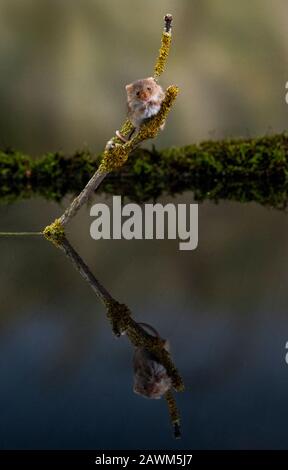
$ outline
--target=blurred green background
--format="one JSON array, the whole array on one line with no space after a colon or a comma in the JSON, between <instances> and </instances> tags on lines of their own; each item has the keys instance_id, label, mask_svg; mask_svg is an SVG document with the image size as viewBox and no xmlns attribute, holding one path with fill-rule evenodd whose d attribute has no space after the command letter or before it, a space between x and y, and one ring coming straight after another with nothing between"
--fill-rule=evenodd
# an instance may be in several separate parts
<instances>
[{"instance_id":1,"label":"blurred green background","mask_svg":"<svg viewBox=\"0 0 288 470\"><path fill-rule=\"evenodd\" d=\"M287 27L288 13L286 0L246 0L242 2L227 0L136 0L0 0L0 143L35 154L51 150L61 150L68 152L86 146L98 152L122 121L126 111L124 85L136 79L151 75L159 46L163 15L170 11L174 16L174 41L167 69L161 80L164 86L175 83L180 86L181 92L167 128L158 141L160 146L181 145L204 139L237 136L258 135L286 129L287 107L285 100L285 84L287 79L288 33Z\"/></svg>"}]
</instances>

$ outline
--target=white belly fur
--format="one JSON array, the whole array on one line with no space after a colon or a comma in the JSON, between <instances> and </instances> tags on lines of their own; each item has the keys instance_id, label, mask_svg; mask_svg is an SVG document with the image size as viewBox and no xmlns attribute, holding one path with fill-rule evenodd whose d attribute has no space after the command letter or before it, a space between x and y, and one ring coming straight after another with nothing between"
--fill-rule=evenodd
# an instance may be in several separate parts
<instances>
[{"instance_id":1,"label":"white belly fur","mask_svg":"<svg viewBox=\"0 0 288 470\"><path fill-rule=\"evenodd\" d=\"M148 105L144 112L145 118L149 118L155 115L159 112L161 106L158 103L157 105L153 104L148 104Z\"/></svg>"}]
</instances>

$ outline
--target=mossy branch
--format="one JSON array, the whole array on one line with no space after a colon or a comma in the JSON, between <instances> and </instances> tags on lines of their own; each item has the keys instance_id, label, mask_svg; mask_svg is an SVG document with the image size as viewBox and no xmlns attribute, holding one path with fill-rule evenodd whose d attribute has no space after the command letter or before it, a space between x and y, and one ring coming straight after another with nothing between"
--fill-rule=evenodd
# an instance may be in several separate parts
<instances>
[{"instance_id":1,"label":"mossy branch","mask_svg":"<svg viewBox=\"0 0 288 470\"><path fill-rule=\"evenodd\" d=\"M119 194L136 201L142 201L158 198L162 193L174 195L186 191L193 191L197 201L210 200L217 201L223 199L245 202L253 201L279 208L286 208L288 200L288 134L280 134L250 139L239 139L216 141L210 141L178 148L174 147L160 151L156 149L137 149L131 153L125 166L110 174L103 183L100 190L109 194ZM76 153L69 158L57 153L45 155L36 159L17 152L0 152L0 198L3 202L30 197L36 194L58 201L68 193L74 193L80 190L94 173L96 165L100 165L102 155L95 157L85 151Z\"/></svg>"},{"instance_id":2,"label":"mossy branch","mask_svg":"<svg viewBox=\"0 0 288 470\"><path fill-rule=\"evenodd\" d=\"M160 110L156 116L148 120L142 125L134 138L123 144L117 137L113 137L107 144L99 167L82 191L72 202L61 217L57 221L57 227L62 231L68 223L75 215L99 186L107 175L112 171L123 166L127 160L130 153L142 142L148 139L156 137L169 112L178 93L178 88L174 85L168 87ZM164 19L165 25L165 30L162 35L162 40L158 58L155 67L155 77L158 77L164 70L165 65L169 52L171 41L171 31L172 15L165 15ZM127 119L122 127L123 134L126 135L131 130L131 123ZM55 230L55 221L43 230L50 233L55 233L57 238L59 234ZM49 239L51 242L51 235Z\"/></svg>"},{"instance_id":3,"label":"mossy branch","mask_svg":"<svg viewBox=\"0 0 288 470\"><path fill-rule=\"evenodd\" d=\"M180 417L175 399L175 398L171 389L165 394L165 398L167 403L170 419L174 429L174 437L177 439L181 438L180 423Z\"/></svg>"},{"instance_id":4,"label":"mossy branch","mask_svg":"<svg viewBox=\"0 0 288 470\"><path fill-rule=\"evenodd\" d=\"M65 237L65 235L63 227L60 220L56 219L55 221L44 229L43 234L45 238L53 243L56 247L60 246Z\"/></svg>"},{"instance_id":5,"label":"mossy branch","mask_svg":"<svg viewBox=\"0 0 288 470\"><path fill-rule=\"evenodd\" d=\"M158 57L155 65L154 72L154 77L157 79L164 71L170 49L172 37L172 19L173 21L172 15L168 14L164 16L164 31L162 35L161 46L160 48Z\"/></svg>"}]
</instances>

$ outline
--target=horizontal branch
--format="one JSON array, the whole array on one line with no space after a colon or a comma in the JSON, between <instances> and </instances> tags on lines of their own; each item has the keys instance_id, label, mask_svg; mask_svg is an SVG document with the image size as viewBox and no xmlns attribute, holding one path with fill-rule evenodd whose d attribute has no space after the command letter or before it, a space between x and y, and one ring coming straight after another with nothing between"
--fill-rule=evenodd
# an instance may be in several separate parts
<instances>
[{"instance_id":1,"label":"horizontal branch","mask_svg":"<svg viewBox=\"0 0 288 470\"><path fill-rule=\"evenodd\" d=\"M280 208L287 206L288 175L288 134L275 135L252 139L210 141L178 148L174 147L160 151L154 148L150 150L139 148L131 154L125 166L110 174L99 188L98 192L123 195L134 201L143 201L157 198L163 194L175 194L193 190L196 200L200 201L208 199L216 201L223 199L242 201L254 201ZM50 153L38 158L33 158L14 151L1 151L0 156L0 197L2 201L41 195L48 199L59 200L67 193L74 194L80 191L95 172L100 163L102 156L94 157L87 151L76 152L73 156L67 157L59 153Z\"/></svg>"}]
</instances>

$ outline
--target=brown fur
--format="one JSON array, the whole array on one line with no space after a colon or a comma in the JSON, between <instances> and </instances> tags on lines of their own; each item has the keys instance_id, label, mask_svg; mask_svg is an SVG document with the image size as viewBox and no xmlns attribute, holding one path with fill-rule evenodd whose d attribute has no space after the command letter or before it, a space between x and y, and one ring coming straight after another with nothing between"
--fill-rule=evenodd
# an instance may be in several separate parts
<instances>
[{"instance_id":1,"label":"brown fur","mask_svg":"<svg viewBox=\"0 0 288 470\"><path fill-rule=\"evenodd\" d=\"M138 80L126 86L128 110L128 116L135 128L139 128L144 121L158 113L165 95L162 88L153 77Z\"/></svg>"}]
</instances>

